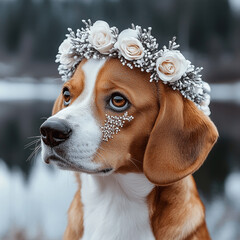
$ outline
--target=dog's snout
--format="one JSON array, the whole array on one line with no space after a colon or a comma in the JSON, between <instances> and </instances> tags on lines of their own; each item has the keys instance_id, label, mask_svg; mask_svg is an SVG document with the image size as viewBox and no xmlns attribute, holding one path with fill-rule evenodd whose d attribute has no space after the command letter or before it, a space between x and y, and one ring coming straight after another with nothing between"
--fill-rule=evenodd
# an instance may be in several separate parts
<instances>
[{"instance_id":1,"label":"dog's snout","mask_svg":"<svg viewBox=\"0 0 240 240\"><path fill-rule=\"evenodd\" d=\"M68 139L71 134L72 131L67 122L61 119L49 119L42 124L40 128L41 136L44 143L49 146L52 147L56 146Z\"/></svg>"}]
</instances>

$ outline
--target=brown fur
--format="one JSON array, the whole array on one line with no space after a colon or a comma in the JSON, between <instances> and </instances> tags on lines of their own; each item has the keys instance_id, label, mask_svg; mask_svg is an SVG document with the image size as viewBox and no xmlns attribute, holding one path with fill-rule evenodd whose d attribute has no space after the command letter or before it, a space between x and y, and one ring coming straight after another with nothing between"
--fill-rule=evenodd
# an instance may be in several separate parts
<instances>
[{"instance_id":1,"label":"brown fur","mask_svg":"<svg viewBox=\"0 0 240 240\"><path fill-rule=\"evenodd\" d=\"M137 172L142 172L142 165L145 148L156 117L158 113L157 88L155 84L151 84L145 79L149 79L149 74L143 73L137 69L133 71L125 67L116 59L111 59L102 68L98 76L95 88L95 116L103 126L106 113L110 115L116 115L118 114L103 107L105 104L105 96L117 91L125 95L129 99L132 104L132 106L127 110L129 114L134 116L133 124L126 122L120 133L114 136L113 140L106 142L102 142L101 146L98 151L99 154L104 157L104 161L107 167L112 166L118 173ZM103 159L97 157L94 161L98 162Z\"/></svg>"},{"instance_id":2,"label":"brown fur","mask_svg":"<svg viewBox=\"0 0 240 240\"><path fill-rule=\"evenodd\" d=\"M105 98L116 91L125 95L133 105L127 110L129 114L134 116L134 120L124 126L119 134L115 135L109 142L102 142L94 159L95 162L101 162L106 167L113 167L117 173L143 172L152 183L156 186L149 195L147 199L149 210L149 217L153 232L157 240L172 239L191 240L210 239L204 219L204 208L198 195L194 181L191 175L202 165L218 136L217 130L211 120L206 116L190 101L184 98L178 91L174 91L169 87L161 82L157 83L149 83L149 74L142 72L138 69L131 70L123 65L116 59L109 59L98 74L95 86L95 98L94 111L96 119L103 125L106 113L110 115L119 115L105 107ZM69 220L64 239L70 240L79 239L83 233L83 214L84 208L81 203L80 194L81 185L79 181L79 189L69 209ZM66 83L73 97L72 102L80 95L84 87L84 75L80 67L85 63L81 63L70 81ZM64 107L61 95L54 104L53 115Z\"/></svg>"},{"instance_id":3,"label":"brown fur","mask_svg":"<svg viewBox=\"0 0 240 240\"><path fill-rule=\"evenodd\" d=\"M64 89L66 87L68 88L71 94L71 99L70 106L82 92L84 88L84 79L85 79L83 71L82 72L82 67L86 61L87 60L83 60L79 65L74 74L72 78L63 85L62 89ZM52 112L52 115L56 114L59 111L64 108L63 96L61 93L55 102Z\"/></svg>"},{"instance_id":4,"label":"brown fur","mask_svg":"<svg viewBox=\"0 0 240 240\"><path fill-rule=\"evenodd\" d=\"M170 87L163 84L159 84L159 92L160 110L155 124L151 133L145 153L143 166L145 175L149 178L150 181L158 185L164 185L173 183L194 172L201 166L215 142L218 136L218 133L214 125L206 115L196 107L194 103L186 99L177 91L173 91Z\"/></svg>"},{"instance_id":5,"label":"brown fur","mask_svg":"<svg viewBox=\"0 0 240 240\"><path fill-rule=\"evenodd\" d=\"M68 213L68 225L65 231L64 238L64 239L71 240L79 240L81 236L82 238L83 232L83 207L81 202L80 191L80 185L79 188L75 195L73 200L70 206Z\"/></svg>"},{"instance_id":6,"label":"brown fur","mask_svg":"<svg viewBox=\"0 0 240 240\"><path fill-rule=\"evenodd\" d=\"M192 176L189 176L173 184L167 186L159 187L161 186L155 187L148 197L148 203L149 207L150 219L152 226L153 231L155 236L157 240L164 239L172 239L176 240L181 239L197 239L206 240L210 239L206 226L204 218L205 214L204 211L204 207L200 199ZM205 238L195 238L198 236L203 236L204 233Z\"/></svg>"}]
</instances>

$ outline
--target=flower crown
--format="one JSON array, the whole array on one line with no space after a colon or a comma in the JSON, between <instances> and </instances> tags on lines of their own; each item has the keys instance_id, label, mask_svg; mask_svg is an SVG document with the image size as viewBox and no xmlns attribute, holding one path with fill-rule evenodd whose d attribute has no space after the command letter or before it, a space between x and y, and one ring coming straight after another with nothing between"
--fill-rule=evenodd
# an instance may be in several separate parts
<instances>
[{"instance_id":1,"label":"flower crown","mask_svg":"<svg viewBox=\"0 0 240 240\"><path fill-rule=\"evenodd\" d=\"M66 35L66 38L59 47L59 51L56 57L56 62L60 63L58 69L63 81L69 80L75 72L77 66L84 58L88 59L92 58L95 59L118 58L122 64L127 66L132 69L136 67L151 74L150 77L150 82L155 81L160 81L171 86L173 90L178 90L186 98L194 102L206 115L210 115L210 111L208 106L210 102L210 87L208 83L202 81L200 73L202 68L196 67L182 55L178 49L179 45L175 43L176 37L171 40L168 47L164 46L159 50L157 41L151 34L151 28L145 29L139 26L134 26L132 23L132 28L124 30L120 33L116 27L111 27L104 21L96 21L93 25L89 19L88 21L82 20L86 27L77 30L76 34L71 28L68 28L69 34Z\"/></svg>"}]
</instances>

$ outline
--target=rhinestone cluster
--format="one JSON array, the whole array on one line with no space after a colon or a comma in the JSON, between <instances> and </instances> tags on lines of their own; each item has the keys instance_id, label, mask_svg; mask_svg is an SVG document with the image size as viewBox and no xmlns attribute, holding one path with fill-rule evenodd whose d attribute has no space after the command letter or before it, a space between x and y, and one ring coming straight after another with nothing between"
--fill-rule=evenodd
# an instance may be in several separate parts
<instances>
[{"instance_id":1,"label":"rhinestone cluster","mask_svg":"<svg viewBox=\"0 0 240 240\"><path fill-rule=\"evenodd\" d=\"M104 126L102 127L101 128L103 135L103 136L102 140L107 142L108 140L113 138L113 135L118 133L124 125L126 121L130 122L131 121L135 118L132 116L128 116L128 112L126 112L121 116L113 116L106 114L106 118Z\"/></svg>"}]
</instances>

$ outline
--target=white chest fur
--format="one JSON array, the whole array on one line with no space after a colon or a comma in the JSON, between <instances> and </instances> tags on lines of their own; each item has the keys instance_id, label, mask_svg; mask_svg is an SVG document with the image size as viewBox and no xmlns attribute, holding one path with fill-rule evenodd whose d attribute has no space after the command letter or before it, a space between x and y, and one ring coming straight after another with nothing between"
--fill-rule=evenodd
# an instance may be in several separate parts
<instances>
[{"instance_id":1,"label":"white chest fur","mask_svg":"<svg viewBox=\"0 0 240 240\"><path fill-rule=\"evenodd\" d=\"M146 201L146 197L150 192L152 190L153 186L146 178L143 174L138 174L131 173L127 174L113 174L109 176L96 176L85 174L81 174L82 185L81 194L81 198L83 203L84 219L84 233L82 239L83 240L154 240L155 239L152 232L149 220L149 214Z\"/></svg>"}]
</instances>

